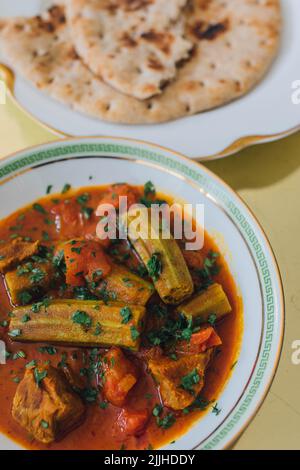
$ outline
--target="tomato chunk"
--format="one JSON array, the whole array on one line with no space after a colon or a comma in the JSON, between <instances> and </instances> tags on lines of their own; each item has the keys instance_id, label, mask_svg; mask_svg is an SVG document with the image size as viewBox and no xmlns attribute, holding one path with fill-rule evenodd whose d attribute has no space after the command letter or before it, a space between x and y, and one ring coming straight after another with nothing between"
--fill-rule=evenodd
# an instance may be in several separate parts
<instances>
[{"instance_id":1,"label":"tomato chunk","mask_svg":"<svg viewBox=\"0 0 300 470\"><path fill-rule=\"evenodd\" d=\"M199 251L186 250L182 250L183 255L185 260L187 264L190 269L202 269L204 265L204 258L201 252Z\"/></svg>"},{"instance_id":2,"label":"tomato chunk","mask_svg":"<svg viewBox=\"0 0 300 470\"><path fill-rule=\"evenodd\" d=\"M112 347L104 357L104 377L103 392L109 402L116 406L122 406L125 402L129 392L137 382L138 376L136 368L124 354L120 348Z\"/></svg>"},{"instance_id":3,"label":"tomato chunk","mask_svg":"<svg viewBox=\"0 0 300 470\"><path fill-rule=\"evenodd\" d=\"M183 341L177 344L176 350L180 352L186 352L195 354L196 353L201 353L206 351L207 349L221 345L222 343L221 339L214 329L213 327L203 327L199 332L193 333L191 337L189 342Z\"/></svg>"},{"instance_id":4,"label":"tomato chunk","mask_svg":"<svg viewBox=\"0 0 300 470\"><path fill-rule=\"evenodd\" d=\"M134 410L122 409L122 410L118 417L117 423L121 431L125 434L129 436L138 436L142 434L145 429L147 423L149 419L149 414L148 410Z\"/></svg>"},{"instance_id":5,"label":"tomato chunk","mask_svg":"<svg viewBox=\"0 0 300 470\"><path fill-rule=\"evenodd\" d=\"M108 191L105 193L99 202L99 204L111 204L115 209L119 209L119 197L123 196L127 197L127 204L128 208L139 200L139 195L136 189L126 183L121 183L119 184L115 184L109 187Z\"/></svg>"},{"instance_id":6,"label":"tomato chunk","mask_svg":"<svg viewBox=\"0 0 300 470\"><path fill-rule=\"evenodd\" d=\"M79 235L83 225L83 221L79 213L78 207L74 204L70 203L66 203L66 200L61 200L51 209L51 213L55 216L55 223L57 232L62 234L66 237L72 237Z\"/></svg>"},{"instance_id":7,"label":"tomato chunk","mask_svg":"<svg viewBox=\"0 0 300 470\"><path fill-rule=\"evenodd\" d=\"M97 281L107 276L111 270L111 265L106 254L104 252L101 246L98 242L90 240L89 241L76 239L59 246L57 252L62 250L64 254L66 266L66 283L72 286L81 286L85 284L85 278L89 282Z\"/></svg>"}]
</instances>

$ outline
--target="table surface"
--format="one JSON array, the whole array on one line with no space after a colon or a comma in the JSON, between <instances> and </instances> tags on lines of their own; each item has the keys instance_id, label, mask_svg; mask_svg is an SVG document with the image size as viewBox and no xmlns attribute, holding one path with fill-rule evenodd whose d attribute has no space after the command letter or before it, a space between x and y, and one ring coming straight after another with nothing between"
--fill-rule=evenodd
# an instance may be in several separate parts
<instances>
[{"instance_id":1,"label":"table surface","mask_svg":"<svg viewBox=\"0 0 300 470\"><path fill-rule=\"evenodd\" d=\"M276 255L283 279L286 303L286 327L284 345L278 370L271 389L262 407L248 428L234 445L234 449L300 449L300 402L299 398L300 380L300 366L292 364L292 342L300 339L300 286L299 281L300 259L299 237L300 229L299 205L300 191L300 132L280 141L249 148L224 159L206 163L207 167L218 175L237 191L254 212L265 230ZM8 96L6 104L0 106L0 158L23 148L57 139L46 129L39 126L16 106Z\"/></svg>"}]
</instances>

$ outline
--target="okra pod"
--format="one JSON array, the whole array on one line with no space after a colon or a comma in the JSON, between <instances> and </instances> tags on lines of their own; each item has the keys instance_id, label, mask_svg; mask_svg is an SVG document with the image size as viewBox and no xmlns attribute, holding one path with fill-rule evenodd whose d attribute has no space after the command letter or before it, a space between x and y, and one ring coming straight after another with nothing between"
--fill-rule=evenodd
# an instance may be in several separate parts
<instances>
[{"instance_id":1,"label":"okra pod","mask_svg":"<svg viewBox=\"0 0 300 470\"><path fill-rule=\"evenodd\" d=\"M231 312L232 309L226 294L220 284L214 283L205 290L197 295L193 298L187 302L177 307L177 312L183 314L188 318L196 318L206 322L212 314L216 316L216 320Z\"/></svg>"},{"instance_id":2,"label":"okra pod","mask_svg":"<svg viewBox=\"0 0 300 470\"><path fill-rule=\"evenodd\" d=\"M136 222L136 217L130 209L127 215L128 229L128 236L134 248L147 268L150 276L152 277L155 287L162 300L166 303L171 304L176 304L190 296L193 292L193 282L189 271L181 251L177 243L170 233L168 238L163 238L160 228L156 228L152 222L150 209L143 209L138 217L140 230L138 238L134 229Z\"/></svg>"},{"instance_id":3,"label":"okra pod","mask_svg":"<svg viewBox=\"0 0 300 470\"><path fill-rule=\"evenodd\" d=\"M133 305L129 307L124 303L118 302L108 302L89 300L64 299L51 301L46 304L42 302L29 306L15 308L10 322L9 333L13 341L57 343L75 346L83 346L108 347L116 345L138 351L145 312L145 307Z\"/></svg>"},{"instance_id":4,"label":"okra pod","mask_svg":"<svg viewBox=\"0 0 300 470\"><path fill-rule=\"evenodd\" d=\"M10 271L5 274L5 281L13 304L18 305L24 305L29 303L43 291L49 287L51 283L55 278L55 273L54 268L51 262L45 259L43 262L27 262L19 265L17 269Z\"/></svg>"},{"instance_id":5,"label":"okra pod","mask_svg":"<svg viewBox=\"0 0 300 470\"><path fill-rule=\"evenodd\" d=\"M127 304L146 305L149 299L152 295L154 291L154 286L150 283L128 270L126 267L114 264L110 273L94 288L90 285L90 290L97 295L103 296L113 300L124 302Z\"/></svg>"}]
</instances>

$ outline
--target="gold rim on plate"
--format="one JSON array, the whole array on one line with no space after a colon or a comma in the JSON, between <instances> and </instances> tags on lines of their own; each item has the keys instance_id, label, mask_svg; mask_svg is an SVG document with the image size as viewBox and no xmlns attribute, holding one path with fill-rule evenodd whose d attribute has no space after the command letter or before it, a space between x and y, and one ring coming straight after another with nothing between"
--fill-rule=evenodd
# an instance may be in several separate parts
<instances>
[{"instance_id":1,"label":"gold rim on plate","mask_svg":"<svg viewBox=\"0 0 300 470\"><path fill-rule=\"evenodd\" d=\"M244 136L237 139L224 149L214 154L196 157L193 160L205 162L226 157L236 153L252 145L261 144L281 139L290 135L300 130L300 122L299 125L278 133L262 135L256 135ZM48 131L58 137L61 137L66 139L80 137L69 134L59 130L49 125L35 117L33 114L22 106L17 99L14 93L15 76L13 71L5 65L0 63L0 79L4 80L10 97L14 105L27 116L37 125ZM92 136L91 134L90 138L99 136Z\"/></svg>"}]
</instances>

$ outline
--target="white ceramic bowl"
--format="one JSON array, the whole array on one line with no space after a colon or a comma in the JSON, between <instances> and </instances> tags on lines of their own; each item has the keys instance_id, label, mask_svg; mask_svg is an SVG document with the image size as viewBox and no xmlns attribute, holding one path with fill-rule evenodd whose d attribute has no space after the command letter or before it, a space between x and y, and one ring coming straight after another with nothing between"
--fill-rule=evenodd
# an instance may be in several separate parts
<instances>
[{"instance_id":1,"label":"white ceramic bowl","mask_svg":"<svg viewBox=\"0 0 300 470\"><path fill-rule=\"evenodd\" d=\"M279 272L270 246L259 224L240 198L222 181L202 166L164 148L138 141L113 138L89 138L55 142L23 151L0 162L0 219L44 194L47 186L53 184L53 192L58 191L67 182L74 186L95 185L127 180L131 184L142 184L151 179L158 189L191 203L203 203L205 207L205 228L216 240L229 265L244 303L244 329L240 356L231 376L218 400L218 405L222 411L218 416L209 412L172 445L169 449L225 449L235 440L257 411L268 391L278 364L283 337L284 317L284 302ZM17 444L0 435L0 449L18 448Z\"/></svg>"}]
</instances>

